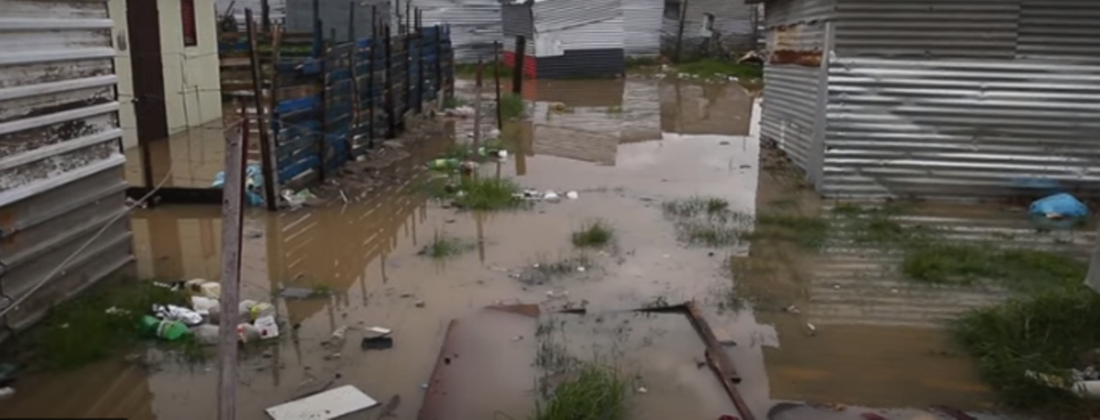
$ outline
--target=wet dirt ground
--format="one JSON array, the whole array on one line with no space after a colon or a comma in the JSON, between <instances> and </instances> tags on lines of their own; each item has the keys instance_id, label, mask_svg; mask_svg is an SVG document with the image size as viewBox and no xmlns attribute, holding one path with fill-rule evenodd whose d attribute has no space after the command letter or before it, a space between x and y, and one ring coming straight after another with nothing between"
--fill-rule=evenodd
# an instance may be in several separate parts
<instances>
[{"instance_id":1,"label":"wet dirt ground","mask_svg":"<svg viewBox=\"0 0 1100 420\"><path fill-rule=\"evenodd\" d=\"M953 347L940 322L967 308L999 301L1004 293L923 290L878 273L875 262L845 260L843 253L810 254L778 244L750 243L719 249L684 246L660 208L663 201L698 195L724 197L734 211L757 215L783 203L801 213L820 212L824 204L761 148L752 120L760 115L752 94L736 84L634 80L539 83L529 106L530 121L504 128L519 133L517 151L505 164L482 166L482 176L512 177L525 188L578 191L580 199L537 203L529 210L485 214L461 211L421 197L412 178L391 181L360 202L272 214L254 209L246 216L242 297L266 301L285 285L333 290L332 296L302 300L276 298L279 316L288 322L278 342L247 351L241 360L238 417L245 420L267 419L264 410L328 383L355 385L382 403L400 394L395 419L415 419L450 319L458 319L479 344L469 346L456 385L487 409L524 419L535 399L540 325L556 325L551 336L575 357L605 361L631 373L630 419L713 419L736 412L711 372L699 364L704 346L684 316L631 314L620 311L658 303L699 302L712 326L738 343L727 350L744 380L738 387L760 420L781 401L809 401L852 406L845 410L799 406L773 415L774 419L858 418L869 410L892 419L944 419L922 409L937 404L976 411L991 409L991 396L976 376L972 363ZM215 418L216 368L212 360L202 365L146 364L112 360L74 371L29 376L20 380L16 397L0 403L4 416L106 416L162 420ZM135 214L133 222L137 271L143 278L216 279L220 270L220 208L197 206L164 206ZM596 218L610 222L616 233L615 246L590 255L584 271L532 283L515 278L527 267L575 255L569 233ZM472 251L439 261L417 253L440 234L475 242ZM394 329L393 349L360 350L360 330L371 325ZM541 304L544 313L536 320L508 314L485 315L484 306L519 302ZM459 123L454 136L436 142L468 141L469 123ZM994 210L970 209L961 219L986 221ZM343 344L329 344L334 329L352 327ZM588 315L548 314L551 309L585 307ZM345 418L377 418L377 407ZM731 299L734 281L746 300ZM428 157L414 155L407 172ZM567 112L553 111L553 102L564 103ZM781 309L792 305L802 308L798 315Z\"/></svg>"}]
</instances>

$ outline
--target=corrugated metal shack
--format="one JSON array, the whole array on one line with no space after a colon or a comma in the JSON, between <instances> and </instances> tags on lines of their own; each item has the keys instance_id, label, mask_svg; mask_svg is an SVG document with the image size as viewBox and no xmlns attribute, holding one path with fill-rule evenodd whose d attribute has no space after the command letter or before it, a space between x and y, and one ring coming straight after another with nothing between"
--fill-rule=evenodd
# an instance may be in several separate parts
<instances>
[{"instance_id":1,"label":"corrugated metal shack","mask_svg":"<svg viewBox=\"0 0 1100 420\"><path fill-rule=\"evenodd\" d=\"M404 2L401 3L400 14L393 10L392 2L384 0L351 1L319 1L317 13L322 23L322 36L335 42L341 43L371 35L373 31L372 14L372 6L377 20L382 23L390 22L392 33L397 34L399 29L395 24L399 21L404 25ZM288 32L309 33L314 32L314 19L313 0L284 0L286 5L285 25ZM355 35L349 38L349 23L354 20ZM260 9L256 8L254 14Z\"/></svg>"},{"instance_id":2,"label":"corrugated metal shack","mask_svg":"<svg viewBox=\"0 0 1100 420\"><path fill-rule=\"evenodd\" d=\"M970 0L956 1L900 0L873 2L862 0L765 0L769 58L766 68L762 135L776 142L808 176L820 192L829 197L858 198L910 197L964 199L1036 194L1035 187L1056 187L1095 197L1100 179L1095 170L1100 153L1096 146L1100 124L1100 2L1089 0Z\"/></svg>"},{"instance_id":3,"label":"corrugated metal shack","mask_svg":"<svg viewBox=\"0 0 1100 420\"><path fill-rule=\"evenodd\" d=\"M4 328L23 329L39 318L54 304L68 298L123 266L132 259L128 218L123 217L126 211L121 165L126 161L120 152L119 105L116 98L111 27L107 1L81 0L4 0L0 17L0 309L23 300L3 318ZM57 275L43 283L51 273ZM60 273L53 272L64 265Z\"/></svg>"},{"instance_id":4,"label":"corrugated metal shack","mask_svg":"<svg viewBox=\"0 0 1100 420\"><path fill-rule=\"evenodd\" d=\"M627 56L635 56L640 57L655 56L660 53L661 35L663 20L664 0L627 0L622 2L624 25L624 46Z\"/></svg>"},{"instance_id":5,"label":"corrugated metal shack","mask_svg":"<svg viewBox=\"0 0 1100 420\"><path fill-rule=\"evenodd\" d=\"M524 35L529 41L525 53L525 73L531 77L553 79L591 77L608 77L623 74L625 70L624 33L623 9L620 0L545 0L503 5L502 13L503 31L507 39L504 45L504 60L507 66L515 66L515 35Z\"/></svg>"},{"instance_id":6,"label":"corrugated metal shack","mask_svg":"<svg viewBox=\"0 0 1100 420\"><path fill-rule=\"evenodd\" d=\"M684 18L683 45L684 51L697 50L705 41L715 35L719 36L723 47L731 52L741 52L751 49L756 43L757 33L754 29L756 18L756 6L749 4L744 0L664 0L663 22L662 27L663 47L670 52L675 46L679 31L681 7L687 3L686 14Z\"/></svg>"},{"instance_id":7,"label":"corrugated metal shack","mask_svg":"<svg viewBox=\"0 0 1100 420\"><path fill-rule=\"evenodd\" d=\"M456 62L464 63L475 62L479 57L491 62L493 55L493 43L500 40L502 35L501 22L501 0L413 0L413 6L422 9L422 24L426 26L441 25L449 26Z\"/></svg>"}]
</instances>

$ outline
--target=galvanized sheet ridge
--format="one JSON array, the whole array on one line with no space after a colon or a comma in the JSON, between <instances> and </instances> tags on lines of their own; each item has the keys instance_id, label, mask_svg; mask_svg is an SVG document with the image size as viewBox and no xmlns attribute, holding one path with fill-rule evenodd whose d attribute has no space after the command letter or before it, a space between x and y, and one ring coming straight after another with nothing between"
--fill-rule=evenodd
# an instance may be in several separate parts
<instances>
[{"instance_id":1,"label":"galvanized sheet ridge","mask_svg":"<svg viewBox=\"0 0 1100 420\"><path fill-rule=\"evenodd\" d=\"M1043 61L1055 60L1082 63L1100 64L1100 2L1093 0L1022 0L1017 49L1017 57L1030 60Z\"/></svg>"},{"instance_id":2,"label":"galvanized sheet ridge","mask_svg":"<svg viewBox=\"0 0 1100 420\"><path fill-rule=\"evenodd\" d=\"M620 0L556 0L536 3L532 7L534 17L535 30L540 33L565 30L574 27L616 19L622 20L623 12Z\"/></svg>"},{"instance_id":3,"label":"galvanized sheet ridge","mask_svg":"<svg viewBox=\"0 0 1100 420\"><path fill-rule=\"evenodd\" d=\"M835 49L840 56L956 57L1011 58L1015 55L1020 9L1019 0L1008 2L1001 0L905 0L886 2L867 0L837 0L836 43Z\"/></svg>"},{"instance_id":4,"label":"galvanized sheet ridge","mask_svg":"<svg viewBox=\"0 0 1100 420\"><path fill-rule=\"evenodd\" d=\"M723 43L727 48L739 50L752 46L756 41L753 37L756 5L747 4L742 0L690 0L687 7L684 26L684 40L687 45L697 45L709 36L704 31L705 14L714 15L713 28L721 34ZM679 32L679 19L670 15L663 18L661 33L667 42L674 42Z\"/></svg>"},{"instance_id":5,"label":"galvanized sheet ridge","mask_svg":"<svg viewBox=\"0 0 1100 420\"><path fill-rule=\"evenodd\" d=\"M624 22L624 47L628 56L656 56L660 51L661 30L663 18L664 0L627 0L622 2L622 11Z\"/></svg>"},{"instance_id":6,"label":"galvanized sheet ridge","mask_svg":"<svg viewBox=\"0 0 1100 420\"><path fill-rule=\"evenodd\" d=\"M110 21L106 1L8 0L4 3L5 19L23 22L17 27L0 28L0 55L4 64L0 69L0 234L8 245L0 254L0 287L7 298L0 307L22 298L97 231L106 229L96 243L75 256L72 264L4 318L5 326L20 330L42 316L48 308L106 276L131 259L129 225L124 218L103 226L113 217L125 211L121 167L126 160L119 152L118 104L114 90L113 53L110 27L102 24Z\"/></svg>"},{"instance_id":7,"label":"galvanized sheet ridge","mask_svg":"<svg viewBox=\"0 0 1100 420\"><path fill-rule=\"evenodd\" d=\"M830 68L823 192L827 196L886 197L902 195L971 197L1011 194L1023 176L1061 181L1065 186L1078 186L1095 195L1100 177L1094 170L1100 156L1095 150L1095 134L1100 128L1100 66L977 60L962 61L892 60L857 58L836 58Z\"/></svg>"}]
</instances>

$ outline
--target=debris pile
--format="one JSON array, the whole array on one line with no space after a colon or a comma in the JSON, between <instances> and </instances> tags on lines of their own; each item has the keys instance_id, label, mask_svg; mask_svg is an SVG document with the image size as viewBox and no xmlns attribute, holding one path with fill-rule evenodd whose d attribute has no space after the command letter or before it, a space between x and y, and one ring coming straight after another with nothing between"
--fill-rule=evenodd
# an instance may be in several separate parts
<instances>
[{"instance_id":1,"label":"debris pile","mask_svg":"<svg viewBox=\"0 0 1100 420\"><path fill-rule=\"evenodd\" d=\"M138 331L145 337L155 337L168 341L178 341L192 336L200 345L214 345L218 343L221 288L220 284L202 279L194 279L170 285L166 284L157 284L175 291L188 293L191 308L175 305L153 305L151 315L142 316ZM275 310L273 304L246 299L239 303L239 315L243 321L237 327L238 340L243 343L271 339L279 336L279 327L274 314Z\"/></svg>"}]
</instances>

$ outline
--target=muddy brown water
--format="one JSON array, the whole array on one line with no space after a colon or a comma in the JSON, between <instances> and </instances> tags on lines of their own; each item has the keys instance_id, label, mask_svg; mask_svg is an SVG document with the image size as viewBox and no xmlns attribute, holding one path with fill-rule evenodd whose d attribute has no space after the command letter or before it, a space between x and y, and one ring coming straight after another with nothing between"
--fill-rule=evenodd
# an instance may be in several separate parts
<instances>
[{"instance_id":1,"label":"muddy brown water","mask_svg":"<svg viewBox=\"0 0 1100 420\"><path fill-rule=\"evenodd\" d=\"M278 341L241 358L238 418L267 419L264 410L326 383L355 385L382 403L400 394L397 419L415 419L449 320L458 318L481 344L471 345L456 385L469 400L519 419L527 416L535 399L537 323L559 323L555 335L576 357L606 360L630 373L631 415L633 419L712 419L736 412L709 370L699 367L703 345L685 318L671 315L640 315L616 312L656 302L700 301L712 325L737 341L728 351L744 379L739 388L761 420L778 401L811 401L869 407L890 418L937 418L917 409L940 404L971 410L991 408L989 392L976 376L971 361L957 355L944 331L932 323L857 322L830 315L838 305L815 312L815 270L824 258L778 245L747 244L716 250L683 246L659 207L662 201L696 195L725 197L733 210L754 215L776 202L788 199L807 211L819 211L822 204L787 174L762 170L752 94L736 84L633 80L540 82L532 94L530 122L505 127L520 133L519 151L502 165L484 165L482 176L512 177L529 189L579 192L580 199L537 203L532 210L486 214L454 210L418 196L410 179L391 183L361 202L273 214L254 209L246 215L242 296L264 301L283 285L328 288L332 296L306 300L276 299L279 317L287 322ZM73 371L34 375L19 380L16 397L0 403L4 416L107 416L161 420L215 418L216 365L163 362L148 366L114 359ZM137 270L142 277L216 279L220 270L220 208L198 206L166 206L137 213L132 220ZM611 222L616 232L616 246L595 254L587 270L534 285L521 283L513 277L527 266L574 254L569 233L595 218ZM543 315L538 321L483 313L485 305L516 302L539 303L545 309L585 306L589 315ZM442 233L478 244L468 253L438 261L417 255L423 246ZM797 407L777 415L777 419L858 418L863 408L843 410ZM361 326L393 328L393 349L361 351ZM730 308L731 267L755 303ZM352 327L343 346L326 345L334 329ZM469 123L459 123L455 137L468 141ZM378 408L345 417L376 418ZM801 307L801 315L775 309L791 305ZM206 180L206 168L186 177ZM812 337L805 329L810 322L820 324ZM566 112L555 111L552 102L564 103Z\"/></svg>"}]
</instances>

